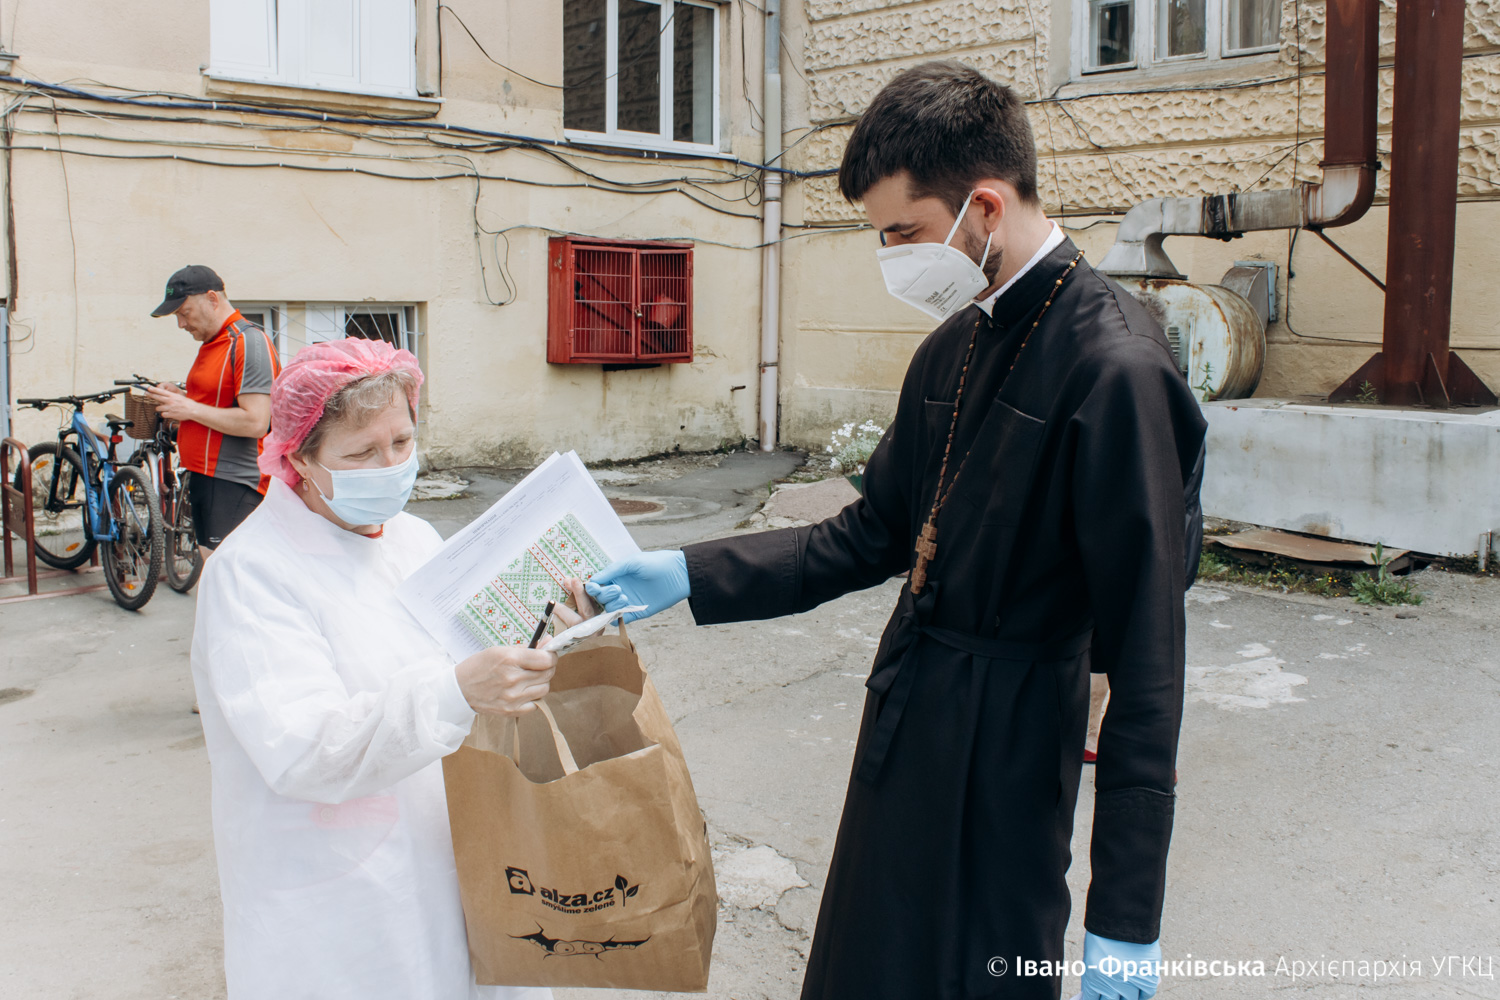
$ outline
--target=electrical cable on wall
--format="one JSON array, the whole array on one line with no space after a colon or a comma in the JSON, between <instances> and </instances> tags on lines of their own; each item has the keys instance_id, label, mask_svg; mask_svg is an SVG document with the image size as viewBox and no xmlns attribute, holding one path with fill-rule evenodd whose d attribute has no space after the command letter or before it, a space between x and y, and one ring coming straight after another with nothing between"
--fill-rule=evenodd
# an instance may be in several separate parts
<instances>
[{"instance_id":1,"label":"electrical cable on wall","mask_svg":"<svg viewBox=\"0 0 1500 1000\"><path fill-rule=\"evenodd\" d=\"M0 89L18 88L6 115L38 113L25 103L38 96L52 103L53 131L16 128L12 134L36 140L55 135L56 141L11 145L14 152L56 153L65 165L68 156L114 159L168 160L211 167L345 173L399 181L474 180L475 239L487 301L499 306L515 300L516 289L508 269L509 241L504 230L484 229L477 209L484 180L543 188L583 188L638 197L675 194L716 213L749 221L760 216L731 206L759 207L759 177L768 171L796 180L836 175L837 168L801 171L782 166L793 149L825 130L853 126L853 118L810 125L770 163L681 152L651 151L656 160L694 160L693 169L652 178L615 178L608 175L607 164L640 164L648 154L586 147L575 142L441 124L428 115L356 115L240 100L225 102L169 92L136 90L88 80L95 90L0 75ZM1301 138L1301 77L1322 73L1302 69L1300 15L1296 75L1195 87L1175 86L1061 95L1060 90L1024 103L1056 107L1093 151L1102 156L1113 178L1134 197L1130 186L1115 168L1114 156L1154 159L1129 150L1114 150L1097 141L1075 111L1090 99L1157 94L1241 90L1297 81L1298 105L1295 141L1255 157L1193 161L1199 165L1239 166L1278 156L1251 186L1259 185L1291 156L1296 173L1301 146L1317 140ZM392 148L392 153L343 151L228 141L138 138L61 128L58 115L84 117L104 123L164 123L257 131L330 133ZM509 153L555 164L584 180L548 180L480 169L473 155ZM213 157L177 154L129 155L76 147L80 141L277 156L275 161L235 162ZM777 242L827 233L852 232L868 227L835 222L787 226L802 231ZM529 77L495 60L452 7L440 3L464 29L486 59L521 78L544 87L566 89ZM1052 162L1060 218L1108 214L1100 211L1067 211L1062 199L1057 143L1053 139ZM487 234L504 289L499 301L491 293L483 254ZM295 162L298 157L342 158L358 162L387 161L392 169ZM745 9L764 11L750 0L738 0L743 58ZM1033 72L1041 89L1035 18L1027 0L1033 23ZM698 243L749 250L764 247L694 239ZM1461 171L1461 176L1484 184L1493 181ZM750 105L748 79L742 57L742 79ZM1073 230L1081 230L1116 220L1100 219ZM455 158L465 161L459 171L440 169L455 166ZM1464 58L1490 56L1495 53L1469 53ZM777 41L790 53L784 33ZM1054 123L1047 113L1049 137Z\"/></svg>"},{"instance_id":2,"label":"electrical cable on wall","mask_svg":"<svg viewBox=\"0 0 1500 1000\"><path fill-rule=\"evenodd\" d=\"M71 276L73 295L73 327L70 391L77 392L78 363L80 351L80 326L79 317L80 301L78 277L78 248L71 204L71 188L68 175L66 156L63 149L60 124L58 124L58 146L57 150L62 178L67 225L70 242ZM52 113L54 124L58 123L57 110L54 102Z\"/></svg>"},{"instance_id":3,"label":"electrical cable on wall","mask_svg":"<svg viewBox=\"0 0 1500 1000\"><path fill-rule=\"evenodd\" d=\"M746 49L746 30L747 18L744 12L744 8L747 4L747 0L739 0L739 40L742 90L744 98L754 117L761 122L760 131L764 132L764 115L760 109L756 107L751 96L751 89L748 77ZM764 13L762 9L750 4L751 7ZM756 130L753 121L751 125L752 131Z\"/></svg>"},{"instance_id":4,"label":"electrical cable on wall","mask_svg":"<svg viewBox=\"0 0 1500 1000\"><path fill-rule=\"evenodd\" d=\"M494 59L457 12L449 4L440 3L437 8L439 20L438 31L440 52L441 50L441 15L445 10L454 18L473 42L485 59L515 76L546 88L561 90L566 89L563 85L547 83L533 78Z\"/></svg>"},{"instance_id":5,"label":"electrical cable on wall","mask_svg":"<svg viewBox=\"0 0 1500 1000\"><path fill-rule=\"evenodd\" d=\"M414 118L358 116L319 111L260 106L237 100L233 102L209 101L184 95L180 99L160 101L113 96L66 86L0 74L0 83L35 89L50 96L64 96L103 103L162 110L190 110L255 114L310 122L394 128L417 127L440 133L547 147L568 149L579 145L573 141L499 132L454 125L425 124ZM732 157L662 150L650 153L655 158L686 159L714 159L758 170L772 171L788 177L803 178L832 175L837 170L799 171Z\"/></svg>"},{"instance_id":6,"label":"electrical cable on wall","mask_svg":"<svg viewBox=\"0 0 1500 1000\"><path fill-rule=\"evenodd\" d=\"M117 160L168 161L232 169L280 169L316 173L356 175L396 181L430 182L475 177L473 170L421 175L399 174L359 167L319 166L285 161L241 162L208 159L177 154L149 154L139 155L114 154L78 149L65 149L44 145L17 145L12 147L15 152L64 153L71 156ZM678 188L667 188L643 190L619 190L589 182L551 182L500 174L478 173L479 179L498 181L545 188L572 189L585 188L609 193L651 196L675 193L683 196L705 208L723 215L748 220L759 220L757 215L735 212L705 202ZM808 230L837 229L846 228L846 224L796 224L788 223L786 227Z\"/></svg>"},{"instance_id":7,"label":"electrical cable on wall","mask_svg":"<svg viewBox=\"0 0 1500 1000\"><path fill-rule=\"evenodd\" d=\"M13 134L38 141L11 144L7 151L57 153L65 171L67 156L122 160L167 161L231 169L271 169L357 175L408 182L470 178L476 186L471 206L484 300L498 307L514 302L519 291L509 270L509 229L492 231L483 226L478 210L484 180L553 188L583 188L639 196L677 194L720 214L753 221L759 217L725 207L737 203L754 204L758 199L757 169L727 169L701 164L698 172L648 178L614 178L581 165L585 163L618 164L621 160L521 138L480 136L473 130L438 130L427 122L361 121L350 116L296 116L296 123L282 125L173 114L138 113L163 110L157 102L124 98L108 100L104 114L74 106L71 102L92 100L95 95L78 96L76 88L27 87L10 105L14 111L35 96L49 100L53 130L16 128ZM394 147L387 153L201 139L168 139L61 128L60 116L72 114L108 125L116 122L128 128L134 123L225 126L285 132L333 132ZM470 154L508 152L541 158L586 179L578 181L555 181L483 171ZM65 140L256 155L276 154L277 160L231 160L181 153L115 153L69 145ZM488 233L502 290L498 297L491 287L483 237ZM787 239L845 231L851 227L813 224ZM751 250L761 247L695 239L699 243ZM328 157L347 159L370 166L328 165ZM411 173L374 167L373 160L418 171ZM713 189L727 185L739 185L738 195ZM793 146L822 130L809 127ZM318 158L322 163L295 162L303 156ZM461 172L443 169L461 165Z\"/></svg>"},{"instance_id":8,"label":"electrical cable on wall","mask_svg":"<svg viewBox=\"0 0 1500 1000\"><path fill-rule=\"evenodd\" d=\"M738 202L754 207L758 202L759 187L751 184L757 172L717 170L710 166L707 176L679 175L638 180L611 178L580 166L578 159L609 163L620 162L551 146L517 142L464 143L451 141L434 141L427 135L409 138L445 152L424 156L366 153L320 149L299 150L293 147L200 140L139 139L93 132L69 131L68 136L115 143L276 153L280 156L298 151L325 160L328 156L410 163L443 162L443 155L456 152L494 152L517 149L549 159L597 183L597 185L539 180L506 174L480 174L481 178L547 187L593 187L639 194L679 193L702 206L733 217L748 218L758 217L709 204L677 185L685 186L726 205ZM398 180L439 180L452 178L452 174L401 175L382 170L314 166L278 159L275 163L219 160L175 154L170 159L231 168L273 167L319 171L345 171ZM103 121L122 117L131 121L183 122L190 119L156 115L137 115L112 111L102 114L70 108L48 95L63 113L73 112ZM364 134L320 122L314 126L268 126L283 130L328 130L352 137L364 137L376 142L395 143L394 137ZM102 158L161 158L67 149L66 153ZM789 150L825 128L843 124L838 122L806 128ZM734 196L711 190L712 185L743 184L740 195ZM233 124L252 129L264 127L246 123L221 123L214 119L195 118L190 121L208 124ZM39 137L39 131L20 129L20 133ZM50 147L17 146L20 150ZM473 170L472 161L467 161L467 174ZM816 224L804 228L826 228Z\"/></svg>"}]
</instances>

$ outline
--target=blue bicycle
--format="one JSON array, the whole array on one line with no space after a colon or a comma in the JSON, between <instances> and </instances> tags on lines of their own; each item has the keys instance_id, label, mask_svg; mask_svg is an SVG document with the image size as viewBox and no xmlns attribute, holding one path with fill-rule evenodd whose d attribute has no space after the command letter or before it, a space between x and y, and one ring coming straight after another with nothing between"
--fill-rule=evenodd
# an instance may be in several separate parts
<instances>
[{"instance_id":1,"label":"blue bicycle","mask_svg":"<svg viewBox=\"0 0 1500 1000\"><path fill-rule=\"evenodd\" d=\"M107 585L117 604L128 610L138 610L151 599L162 571L165 533L157 497L148 477L137 467L122 463L115 453L130 422L112 414L106 416L107 436L102 436L90 426L82 410L87 402L103 403L128 390L122 388L90 395L16 400L17 404L44 410L52 406L72 406L71 420L61 426L57 440L30 448L37 557L58 569L77 569L99 550ZM19 468L15 477L17 489L22 485Z\"/></svg>"}]
</instances>

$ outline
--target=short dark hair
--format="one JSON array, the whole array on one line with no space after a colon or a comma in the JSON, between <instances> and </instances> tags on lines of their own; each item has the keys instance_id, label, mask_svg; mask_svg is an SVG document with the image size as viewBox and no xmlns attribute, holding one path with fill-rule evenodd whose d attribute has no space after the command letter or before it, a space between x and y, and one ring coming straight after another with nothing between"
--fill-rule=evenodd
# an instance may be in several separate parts
<instances>
[{"instance_id":1,"label":"short dark hair","mask_svg":"<svg viewBox=\"0 0 1500 1000\"><path fill-rule=\"evenodd\" d=\"M897 74L876 96L859 121L847 145L839 173L839 190L849 202L859 200L878 182L905 171L910 175L914 197L939 197L957 214L976 180L988 176L1008 181L1027 204L1038 204L1036 147L1023 101L1013 89L992 80L972 68L952 61L931 61Z\"/></svg>"}]
</instances>

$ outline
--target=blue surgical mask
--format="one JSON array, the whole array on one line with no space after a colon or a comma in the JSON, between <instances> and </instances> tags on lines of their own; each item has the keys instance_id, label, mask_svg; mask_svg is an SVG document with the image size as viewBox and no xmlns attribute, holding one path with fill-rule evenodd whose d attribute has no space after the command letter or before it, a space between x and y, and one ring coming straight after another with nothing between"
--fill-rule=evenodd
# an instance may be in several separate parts
<instances>
[{"instance_id":1,"label":"blue surgical mask","mask_svg":"<svg viewBox=\"0 0 1500 1000\"><path fill-rule=\"evenodd\" d=\"M312 484L334 515L347 524L356 526L384 524L402 511L409 499L418 474L418 460L415 445L411 454L405 462L389 467L340 470L332 470L318 463L331 476L333 496L325 495L315 480Z\"/></svg>"}]
</instances>

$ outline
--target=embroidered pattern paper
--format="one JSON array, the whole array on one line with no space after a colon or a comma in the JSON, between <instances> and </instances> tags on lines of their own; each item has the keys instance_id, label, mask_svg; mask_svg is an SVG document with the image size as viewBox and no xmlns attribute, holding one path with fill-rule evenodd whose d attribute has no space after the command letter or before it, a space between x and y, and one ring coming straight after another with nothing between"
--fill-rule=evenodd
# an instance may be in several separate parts
<instances>
[{"instance_id":1,"label":"embroidered pattern paper","mask_svg":"<svg viewBox=\"0 0 1500 1000\"><path fill-rule=\"evenodd\" d=\"M561 601L566 596L561 582L571 576L589 580L611 562L600 546L574 515L570 514L550 528L519 557L467 601L461 613L465 626L484 646L527 645L548 601Z\"/></svg>"}]
</instances>

